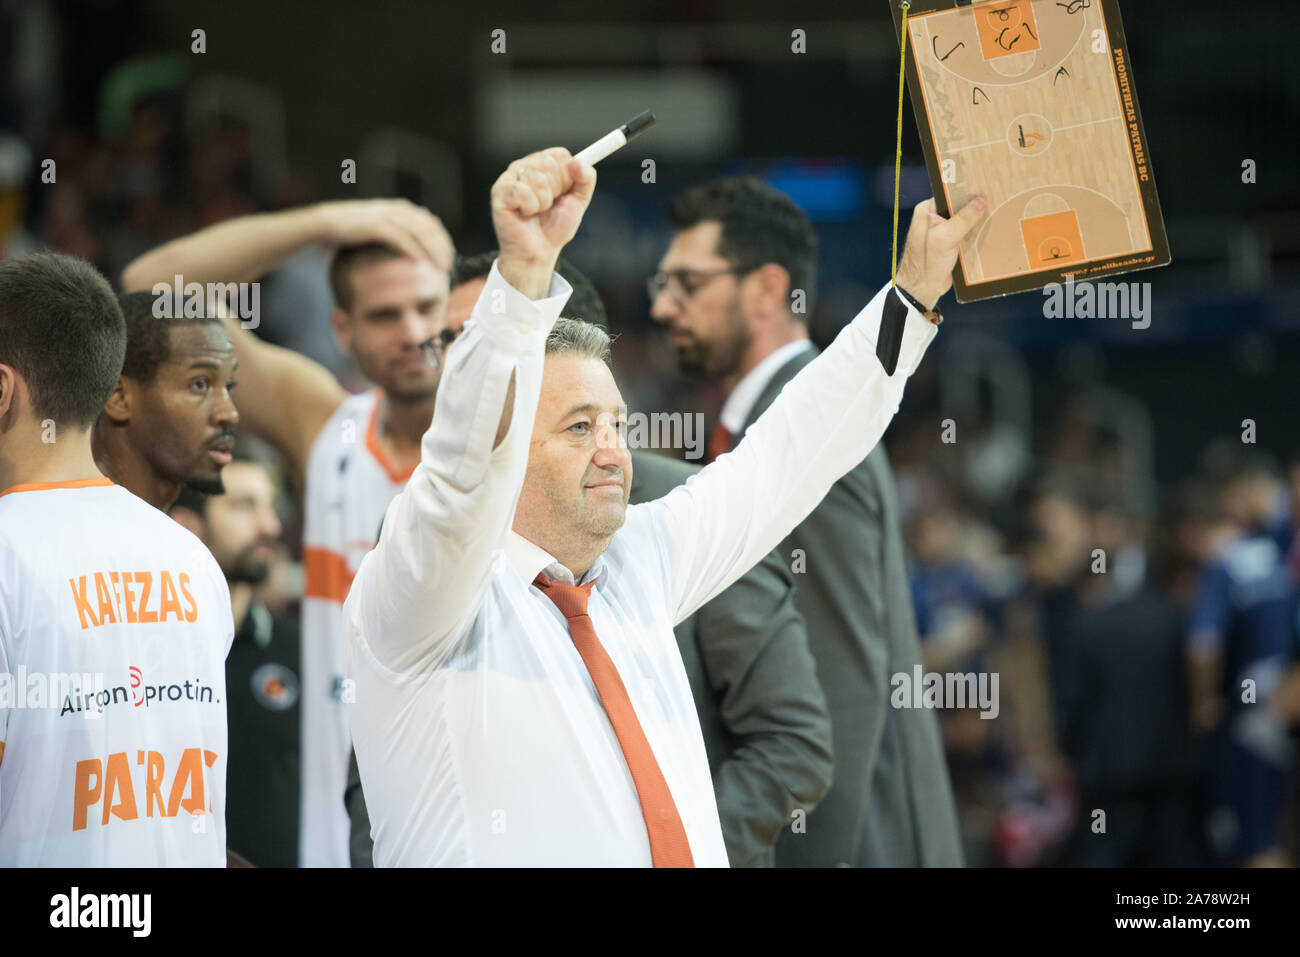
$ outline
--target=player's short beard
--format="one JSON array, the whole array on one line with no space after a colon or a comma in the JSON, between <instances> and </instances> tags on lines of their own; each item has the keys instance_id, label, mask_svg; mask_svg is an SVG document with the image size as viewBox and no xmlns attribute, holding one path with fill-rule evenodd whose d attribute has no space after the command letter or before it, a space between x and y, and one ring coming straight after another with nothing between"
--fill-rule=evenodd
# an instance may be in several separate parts
<instances>
[{"instance_id":1,"label":"player's short beard","mask_svg":"<svg viewBox=\"0 0 1300 957\"><path fill-rule=\"evenodd\" d=\"M743 319L738 293L727 306L723 322L715 340L706 343L695 337L689 346L678 348L678 358L681 371L687 376L712 382L720 380L735 373L740 366L744 354L752 342L752 334Z\"/></svg>"},{"instance_id":2,"label":"player's short beard","mask_svg":"<svg viewBox=\"0 0 1300 957\"><path fill-rule=\"evenodd\" d=\"M229 568L222 569L229 584L242 583L256 586L264 583L270 575L270 563L263 561L259 561L252 558L252 550L262 543L254 543L238 555Z\"/></svg>"},{"instance_id":3,"label":"player's short beard","mask_svg":"<svg viewBox=\"0 0 1300 957\"><path fill-rule=\"evenodd\" d=\"M201 477L194 477L184 480L182 484L186 487L200 494L212 496L224 495L226 491L221 473L219 471L215 476Z\"/></svg>"},{"instance_id":4,"label":"player's short beard","mask_svg":"<svg viewBox=\"0 0 1300 957\"><path fill-rule=\"evenodd\" d=\"M433 381L431 386L415 390L393 389L385 388L385 394L389 399L404 403L418 403L431 400L435 397L440 379L440 376Z\"/></svg>"}]
</instances>

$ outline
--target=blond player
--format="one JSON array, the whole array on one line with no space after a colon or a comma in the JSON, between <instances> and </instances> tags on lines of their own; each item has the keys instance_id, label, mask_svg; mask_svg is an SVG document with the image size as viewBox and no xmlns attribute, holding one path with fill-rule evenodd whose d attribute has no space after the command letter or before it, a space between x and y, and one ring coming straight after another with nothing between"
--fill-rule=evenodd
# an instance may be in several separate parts
<instances>
[{"instance_id":1,"label":"blond player","mask_svg":"<svg viewBox=\"0 0 1300 957\"><path fill-rule=\"evenodd\" d=\"M127 344L124 317L106 281L88 263L54 253L0 262L0 866L225 866L224 813L227 748L224 661L234 635L228 591L219 567L199 540L152 506L103 476L92 455L90 430L117 382Z\"/></svg>"},{"instance_id":2,"label":"blond player","mask_svg":"<svg viewBox=\"0 0 1300 957\"><path fill-rule=\"evenodd\" d=\"M340 345L378 388L350 397L328 370L301 355L263 342L233 319L226 323L239 365L241 427L278 447L303 494L305 579L302 629L302 754L300 862L303 866L347 866L349 824L343 801L350 747L346 708L353 694L344 672L342 603L361 558L372 546L385 510L419 462L419 442L431 419L439 372L424 359L422 345L436 354L446 327L446 303L453 248L442 223L425 210L401 200L329 203L291 211L234 219L159 247L129 265L122 276L125 290L148 290L182 276L184 282L252 282L307 245L322 243L339 247L329 270L335 305L329 318Z\"/></svg>"}]
</instances>

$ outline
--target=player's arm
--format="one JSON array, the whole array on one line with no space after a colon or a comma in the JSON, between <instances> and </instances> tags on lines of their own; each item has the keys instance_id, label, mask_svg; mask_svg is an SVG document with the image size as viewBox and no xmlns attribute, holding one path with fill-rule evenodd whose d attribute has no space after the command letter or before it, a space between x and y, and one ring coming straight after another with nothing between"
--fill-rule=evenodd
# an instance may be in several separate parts
<instances>
[{"instance_id":1,"label":"player's arm","mask_svg":"<svg viewBox=\"0 0 1300 957\"><path fill-rule=\"evenodd\" d=\"M304 247L318 243L339 246L375 242L387 244L413 258L431 260L438 269L450 270L454 248L440 221L428 211L408 201L380 199L323 203L281 212L249 215L225 221L152 249L131 262L123 272L123 286L128 291L151 288L157 282L172 284L177 274L186 282L251 282L271 271Z\"/></svg>"},{"instance_id":2,"label":"player's arm","mask_svg":"<svg viewBox=\"0 0 1300 957\"><path fill-rule=\"evenodd\" d=\"M421 461L409 482L389 506L376 547L362 561L344 606L353 648L364 648L389 670L403 672L450 651L456 634L473 618L488 582L494 558L510 531L527 464L532 428L540 395L545 341L572 289L553 271L560 250L573 236L594 190L595 171L558 148L515 160L492 188L492 214L500 251L466 328L447 355L434 417L422 440Z\"/></svg>"},{"instance_id":3,"label":"player's arm","mask_svg":"<svg viewBox=\"0 0 1300 957\"><path fill-rule=\"evenodd\" d=\"M718 593L769 551L820 502L832 485L865 457L880 439L898 407L907 378L918 365L935 333L935 326L908 305L898 368L889 376L876 356L877 339L886 297L897 294L886 285L840 334L829 348L800 372L748 431L739 445L663 498L647 505L667 532L666 550L673 556L677 622ZM934 212L932 199L916 207L898 274L898 285L930 310L950 285L959 243L983 214L983 201L977 198L947 221Z\"/></svg>"},{"instance_id":4,"label":"player's arm","mask_svg":"<svg viewBox=\"0 0 1300 957\"><path fill-rule=\"evenodd\" d=\"M402 199L328 203L277 213L246 216L221 223L157 247L134 260L123 272L122 285L126 291L149 290L161 283L170 289L177 275L186 283L254 281L303 248L318 243L337 245L383 242L415 258L430 259L440 269L450 269L454 250L445 229L433 214ZM240 386L239 409L244 429L269 441L288 457L301 480L311 448L320 430L348 395L328 369L298 353L263 342L231 316L225 316L225 325L235 348Z\"/></svg>"}]
</instances>

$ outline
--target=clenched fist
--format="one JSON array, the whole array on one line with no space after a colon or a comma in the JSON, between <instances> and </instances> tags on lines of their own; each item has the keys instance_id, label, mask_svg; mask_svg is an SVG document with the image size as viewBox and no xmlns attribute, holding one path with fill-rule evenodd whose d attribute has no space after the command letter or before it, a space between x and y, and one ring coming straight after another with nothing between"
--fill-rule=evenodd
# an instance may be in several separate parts
<instances>
[{"instance_id":1,"label":"clenched fist","mask_svg":"<svg viewBox=\"0 0 1300 957\"><path fill-rule=\"evenodd\" d=\"M590 164L574 159L566 148L555 147L528 155L511 163L494 184L491 191L491 210L499 251L498 270L514 288L534 299L545 296L555 264L563 247L573 238L594 193L596 173Z\"/></svg>"}]
</instances>

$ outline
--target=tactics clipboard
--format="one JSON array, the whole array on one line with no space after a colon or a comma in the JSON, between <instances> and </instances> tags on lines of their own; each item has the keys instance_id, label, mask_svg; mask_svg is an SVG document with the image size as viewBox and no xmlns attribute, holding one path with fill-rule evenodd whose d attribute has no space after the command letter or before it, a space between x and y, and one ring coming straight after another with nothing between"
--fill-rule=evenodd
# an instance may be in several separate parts
<instances>
[{"instance_id":1,"label":"tactics clipboard","mask_svg":"<svg viewBox=\"0 0 1300 957\"><path fill-rule=\"evenodd\" d=\"M978 192L988 198L989 213L962 245L953 275L957 300L967 302L1036 289L1071 278L1078 281L1169 264L1170 256L1117 0L910 0L905 72L938 211L946 217ZM900 0L890 0L897 34L901 24Z\"/></svg>"}]
</instances>

